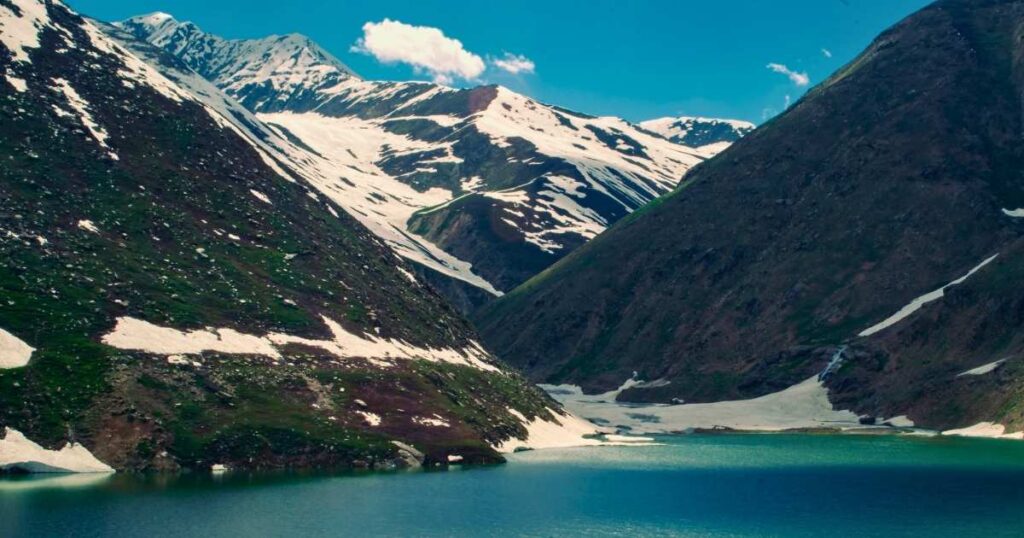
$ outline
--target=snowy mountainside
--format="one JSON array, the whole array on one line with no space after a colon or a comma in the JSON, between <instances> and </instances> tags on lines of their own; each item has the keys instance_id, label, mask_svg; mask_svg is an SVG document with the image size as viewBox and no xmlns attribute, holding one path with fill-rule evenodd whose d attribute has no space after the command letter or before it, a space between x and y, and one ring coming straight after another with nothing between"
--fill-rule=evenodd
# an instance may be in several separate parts
<instances>
[{"instance_id":1,"label":"snowy mountainside","mask_svg":"<svg viewBox=\"0 0 1024 538\"><path fill-rule=\"evenodd\" d=\"M611 224L674 187L689 170L713 154L675 143L620 119L594 117L550 106L497 86L457 89L419 82L377 82L361 80L337 61L325 60L321 68L331 77L306 76L317 69L306 63L288 87L273 96L270 89L257 100L245 88L281 88L265 76L273 67L218 57L217 66L246 66L231 72L226 68L204 75L292 143L292 159L308 162L324 195L331 196L408 258L496 295L519 284L595 236ZM120 22L119 26L178 56L199 73L210 73L205 56L193 52L221 39L198 31L193 25L151 15ZM307 88L300 100L292 96L297 86ZM294 146L307 149L307 156L295 155ZM304 53L288 57L312 58L317 55ZM217 48L228 55L239 48ZM269 58L287 56L271 51Z\"/></svg>"},{"instance_id":2,"label":"snowy mountainside","mask_svg":"<svg viewBox=\"0 0 1024 538\"><path fill-rule=\"evenodd\" d=\"M287 142L177 59L142 42L128 48L57 1L0 0L0 185L0 447L0 470L44 468L64 470L170 470L227 467L384 467L435 463L500 461L503 447L531 440L539 424L579 439L580 429L557 405L477 345L472 327L428 287L417 284L407 263L282 158Z\"/></svg>"}]
</instances>

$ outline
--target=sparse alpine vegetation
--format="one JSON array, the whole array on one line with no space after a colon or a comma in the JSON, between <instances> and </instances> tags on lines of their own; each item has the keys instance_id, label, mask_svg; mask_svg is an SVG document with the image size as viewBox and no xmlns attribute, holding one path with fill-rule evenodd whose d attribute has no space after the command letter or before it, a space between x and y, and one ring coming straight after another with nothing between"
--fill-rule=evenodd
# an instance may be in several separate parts
<instances>
[{"instance_id":1,"label":"sparse alpine vegetation","mask_svg":"<svg viewBox=\"0 0 1024 538\"><path fill-rule=\"evenodd\" d=\"M1024 190L1019 29L1024 22L1024 2L947 0L933 4L883 33L859 56L779 116L734 144L728 151L696 168L674 192L616 225L475 316L487 344L538 381L579 385L591 392L611 391L630 378L648 381L615 393L619 401L700 403L748 399L777 393L817 376L837 409L855 411L867 424L902 415L918 426L941 430L987 425L970 431L1019 432L1024 426L1024 364L1022 263Z\"/></svg>"},{"instance_id":2,"label":"sparse alpine vegetation","mask_svg":"<svg viewBox=\"0 0 1024 538\"><path fill-rule=\"evenodd\" d=\"M404 260L303 176L289 171L258 135L266 129L224 94L196 95L202 80L179 61L144 43L130 50L60 3L37 0L0 0L0 234L0 428L0 468L80 470L155 470L294 467L374 467L445 464L453 457L465 463L502 461L497 449L519 438L528 445L536 421L580 438L556 404L478 346L472 328L430 288L419 283ZM165 66L168 77L149 63Z\"/></svg>"}]
</instances>

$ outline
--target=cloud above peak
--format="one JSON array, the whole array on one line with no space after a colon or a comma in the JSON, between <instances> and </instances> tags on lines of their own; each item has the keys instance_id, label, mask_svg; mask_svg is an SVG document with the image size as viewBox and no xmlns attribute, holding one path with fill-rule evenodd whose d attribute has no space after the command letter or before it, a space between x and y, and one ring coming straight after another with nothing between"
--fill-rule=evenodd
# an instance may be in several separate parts
<instances>
[{"instance_id":1,"label":"cloud above peak","mask_svg":"<svg viewBox=\"0 0 1024 538\"><path fill-rule=\"evenodd\" d=\"M785 75L797 86L803 87L808 85L810 81L809 76L806 72L797 72L792 70L784 64L776 63L770 63L766 66L771 71Z\"/></svg>"},{"instance_id":2,"label":"cloud above peak","mask_svg":"<svg viewBox=\"0 0 1024 538\"><path fill-rule=\"evenodd\" d=\"M491 63L496 67L513 75L524 74L531 74L535 72L535 63L524 55L519 55L506 52L501 58L492 58Z\"/></svg>"},{"instance_id":3,"label":"cloud above peak","mask_svg":"<svg viewBox=\"0 0 1024 538\"><path fill-rule=\"evenodd\" d=\"M402 63L412 66L417 72L429 74L437 84L451 84L455 79L472 80L480 76L486 68L485 62L480 56L465 49L459 40L445 36L439 28L411 25L388 19L378 22L368 22L363 25L363 35L352 47L351 51L370 55L382 63Z\"/></svg>"}]
</instances>

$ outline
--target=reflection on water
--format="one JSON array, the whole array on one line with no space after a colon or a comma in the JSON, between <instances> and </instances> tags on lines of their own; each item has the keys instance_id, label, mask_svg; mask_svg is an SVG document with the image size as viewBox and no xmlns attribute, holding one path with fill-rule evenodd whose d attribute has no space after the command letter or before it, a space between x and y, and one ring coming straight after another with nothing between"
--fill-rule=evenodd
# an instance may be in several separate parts
<instances>
[{"instance_id":1,"label":"reflection on water","mask_svg":"<svg viewBox=\"0 0 1024 538\"><path fill-rule=\"evenodd\" d=\"M0 494L11 492L21 492L33 490L58 489L75 489L100 486L110 481L115 476L110 473L88 473L86 474L52 474L18 475L4 477L0 478Z\"/></svg>"}]
</instances>

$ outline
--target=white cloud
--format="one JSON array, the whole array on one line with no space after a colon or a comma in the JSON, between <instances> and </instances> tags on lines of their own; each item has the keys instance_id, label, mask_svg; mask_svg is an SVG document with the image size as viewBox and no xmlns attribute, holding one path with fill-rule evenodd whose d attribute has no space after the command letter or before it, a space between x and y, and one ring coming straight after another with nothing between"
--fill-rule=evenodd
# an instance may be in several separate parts
<instances>
[{"instance_id":1,"label":"white cloud","mask_svg":"<svg viewBox=\"0 0 1024 538\"><path fill-rule=\"evenodd\" d=\"M829 50L825 48L822 48L821 51L825 58L831 58L833 57L833 53Z\"/></svg>"},{"instance_id":2,"label":"white cloud","mask_svg":"<svg viewBox=\"0 0 1024 538\"><path fill-rule=\"evenodd\" d=\"M805 72L796 72L788 68L786 65L777 63L768 63L767 68L777 73L785 75L797 86L807 86L810 81L808 74Z\"/></svg>"},{"instance_id":3,"label":"white cloud","mask_svg":"<svg viewBox=\"0 0 1024 538\"><path fill-rule=\"evenodd\" d=\"M535 72L535 63L527 57L506 52L502 58L495 58L491 59L491 63L496 67L514 75L519 74L531 74Z\"/></svg>"},{"instance_id":4,"label":"white cloud","mask_svg":"<svg viewBox=\"0 0 1024 538\"><path fill-rule=\"evenodd\" d=\"M431 27L410 25L388 19L378 22L368 22L362 26L364 34L352 48L352 51L367 54L384 63L404 63L410 65L418 72L429 74L437 84L450 84L457 78L468 80L474 79L481 75L486 67L481 57L465 49L459 40L447 37L440 29Z\"/></svg>"}]
</instances>

